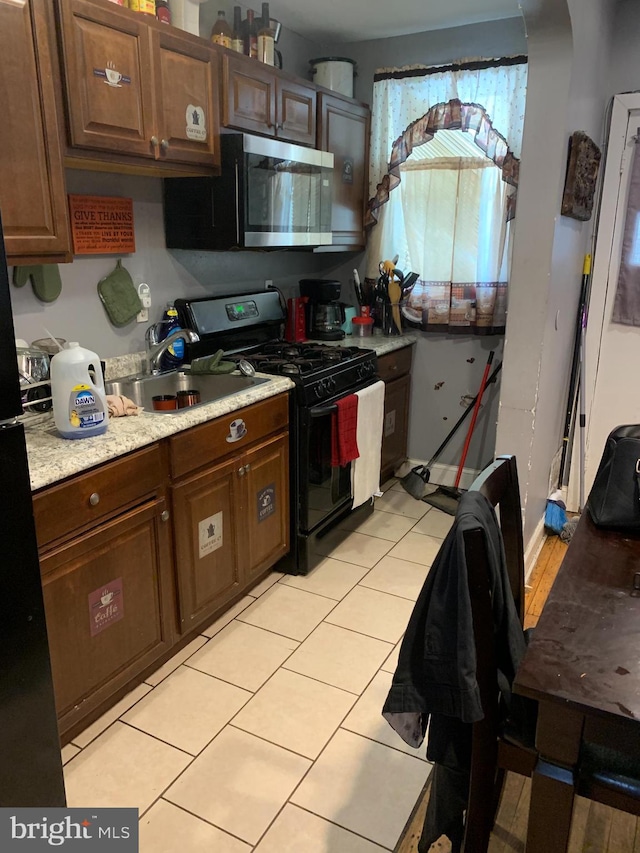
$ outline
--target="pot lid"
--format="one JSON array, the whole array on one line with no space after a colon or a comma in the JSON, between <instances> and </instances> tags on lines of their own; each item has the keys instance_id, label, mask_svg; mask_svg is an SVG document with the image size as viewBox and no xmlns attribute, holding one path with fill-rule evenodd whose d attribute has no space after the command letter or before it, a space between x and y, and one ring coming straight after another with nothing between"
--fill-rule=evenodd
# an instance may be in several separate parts
<instances>
[{"instance_id":1,"label":"pot lid","mask_svg":"<svg viewBox=\"0 0 640 853\"><path fill-rule=\"evenodd\" d=\"M353 64L355 67L356 61L352 59L344 57L329 57L325 57L314 59L309 60L309 64L315 64L327 62L345 62Z\"/></svg>"}]
</instances>

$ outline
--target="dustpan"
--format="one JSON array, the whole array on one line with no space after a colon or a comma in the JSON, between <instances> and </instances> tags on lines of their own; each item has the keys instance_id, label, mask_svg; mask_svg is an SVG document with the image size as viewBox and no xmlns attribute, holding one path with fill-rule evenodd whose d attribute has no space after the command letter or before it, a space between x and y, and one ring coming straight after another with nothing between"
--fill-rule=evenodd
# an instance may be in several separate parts
<instances>
[{"instance_id":1,"label":"dustpan","mask_svg":"<svg viewBox=\"0 0 640 853\"><path fill-rule=\"evenodd\" d=\"M429 482L430 472L428 467L422 464L415 467L404 477L400 479L400 483L405 490L413 497L418 500L422 499L424 492L424 486Z\"/></svg>"},{"instance_id":2,"label":"dustpan","mask_svg":"<svg viewBox=\"0 0 640 853\"><path fill-rule=\"evenodd\" d=\"M465 491L455 487L443 486L439 486L435 491L423 497L422 501L429 504L442 511L451 515L455 515L457 511L459 499Z\"/></svg>"}]
</instances>

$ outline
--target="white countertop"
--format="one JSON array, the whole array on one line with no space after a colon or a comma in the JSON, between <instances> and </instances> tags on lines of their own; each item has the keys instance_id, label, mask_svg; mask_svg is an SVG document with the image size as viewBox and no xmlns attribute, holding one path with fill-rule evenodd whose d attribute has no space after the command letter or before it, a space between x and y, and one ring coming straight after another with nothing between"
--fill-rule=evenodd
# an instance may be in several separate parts
<instances>
[{"instance_id":1,"label":"white countertop","mask_svg":"<svg viewBox=\"0 0 640 853\"><path fill-rule=\"evenodd\" d=\"M66 440L60 436L54 424L52 412L25 424L25 429L31 488L34 491L154 442L191 427L236 411L241 408L287 391L294 387L294 383L286 377L255 374L269 381L211 403L202 405L173 414L158 414L143 412L137 416L110 418L107 432L103 435L75 440Z\"/></svg>"},{"instance_id":2,"label":"white countertop","mask_svg":"<svg viewBox=\"0 0 640 853\"><path fill-rule=\"evenodd\" d=\"M163 415L144 412L137 416L111 418L107 432L100 436L75 440L62 439L54 425L52 413L25 422L25 430L32 492L42 488L186 429L236 411L241 408L287 391L294 387L294 382L283 376L256 374L270 381L214 402L173 414ZM347 336L339 341L317 341L328 345L360 347L373 350L379 356L416 343L416 335L396 336L374 335L366 338ZM120 362L118 374L139 370L139 357L135 355L112 360Z\"/></svg>"}]
</instances>

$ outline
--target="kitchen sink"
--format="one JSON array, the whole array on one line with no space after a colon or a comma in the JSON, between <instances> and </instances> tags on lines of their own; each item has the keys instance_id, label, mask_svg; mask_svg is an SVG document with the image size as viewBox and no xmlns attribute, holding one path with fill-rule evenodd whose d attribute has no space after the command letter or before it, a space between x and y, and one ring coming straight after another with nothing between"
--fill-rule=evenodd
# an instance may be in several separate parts
<instances>
[{"instance_id":1,"label":"kitchen sink","mask_svg":"<svg viewBox=\"0 0 640 853\"><path fill-rule=\"evenodd\" d=\"M133 375L105 382L106 394L126 396L139 406L144 407L145 411L155 414L176 414L186 409L164 409L156 412L153 405L153 396L177 395L179 391L196 390L199 394L199 402L188 407L190 408L209 403L251 388L269 381L265 378L251 377L235 374L210 374L192 375L182 370L177 370L153 375Z\"/></svg>"}]
</instances>

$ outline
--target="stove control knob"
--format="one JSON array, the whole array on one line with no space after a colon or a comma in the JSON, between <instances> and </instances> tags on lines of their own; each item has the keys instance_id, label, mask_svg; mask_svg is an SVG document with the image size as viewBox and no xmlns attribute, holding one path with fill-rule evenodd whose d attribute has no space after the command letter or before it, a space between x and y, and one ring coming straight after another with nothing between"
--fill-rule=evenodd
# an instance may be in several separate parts
<instances>
[{"instance_id":1,"label":"stove control knob","mask_svg":"<svg viewBox=\"0 0 640 853\"><path fill-rule=\"evenodd\" d=\"M314 386L314 391L316 398L320 398L322 395L321 383L316 383Z\"/></svg>"},{"instance_id":2,"label":"stove control knob","mask_svg":"<svg viewBox=\"0 0 640 853\"><path fill-rule=\"evenodd\" d=\"M335 392L337 385L335 378L331 377L329 377L326 382L327 387L330 392Z\"/></svg>"}]
</instances>

